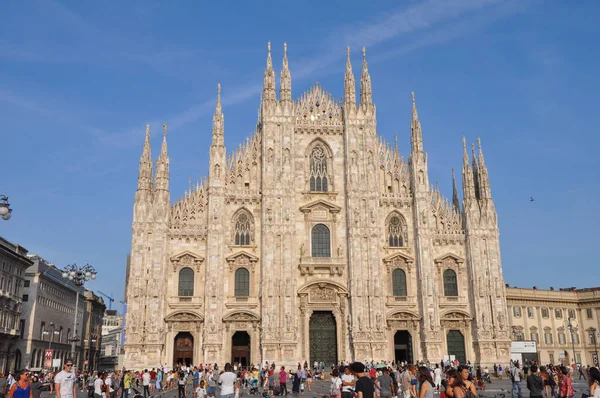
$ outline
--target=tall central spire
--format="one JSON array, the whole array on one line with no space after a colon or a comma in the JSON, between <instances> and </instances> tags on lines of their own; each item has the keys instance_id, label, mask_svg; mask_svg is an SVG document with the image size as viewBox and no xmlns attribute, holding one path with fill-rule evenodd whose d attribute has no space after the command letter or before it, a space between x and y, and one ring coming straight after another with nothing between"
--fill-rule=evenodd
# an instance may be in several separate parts
<instances>
[{"instance_id":1,"label":"tall central spire","mask_svg":"<svg viewBox=\"0 0 600 398\"><path fill-rule=\"evenodd\" d=\"M411 132L411 140L412 152L423 152L423 146L422 131L420 122L418 116L414 92L411 93L412 103L412 109Z\"/></svg>"},{"instance_id":2,"label":"tall central spire","mask_svg":"<svg viewBox=\"0 0 600 398\"><path fill-rule=\"evenodd\" d=\"M366 47L362 47L363 58L361 80L361 91L360 93L361 105L372 105L372 98L371 79L368 71L368 67L366 57Z\"/></svg>"},{"instance_id":3,"label":"tall central spire","mask_svg":"<svg viewBox=\"0 0 600 398\"><path fill-rule=\"evenodd\" d=\"M221 92L221 86L219 82L217 86L217 91L216 108L215 113L213 117L212 145L224 145L224 116L222 111Z\"/></svg>"},{"instance_id":4,"label":"tall central spire","mask_svg":"<svg viewBox=\"0 0 600 398\"><path fill-rule=\"evenodd\" d=\"M463 196L463 209L466 209L469 202L476 197L475 193L474 178L473 170L471 169L469 157L467 149L466 137L462 137L463 147L463 163L462 174Z\"/></svg>"},{"instance_id":5,"label":"tall central spire","mask_svg":"<svg viewBox=\"0 0 600 398\"><path fill-rule=\"evenodd\" d=\"M291 74L289 68L287 54L287 45L288 44L284 43L284 54L282 64L282 68L280 76L280 101L292 101L291 84Z\"/></svg>"},{"instance_id":6,"label":"tall central spire","mask_svg":"<svg viewBox=\"0 0 600 398\"><path fill-rule=\"evenodd\" d=\"M273 69L273 66L271 54L271 43L269 42L267 43L268 51L267 60L267 64L264 75L263 100L268 103L276 101L275 80L275 73Z\"/></svg>"},{"instance_id":7,"label":"tall central spire","mask_svg":"<svg viewBox=\"0 0 600 398\"><path fill-rule=\"evenodd\" d=\"M155 187L157 191L163 190L168 192L169 188L169 159L167 151L167 127L165 123L163 126L163 141L161 147L161 152L157 161L156 166Z\"/></svg>"},{"instance_id":8,"label":"tall central spire","mask_svg":"<svg viewBox=\"0 0 600 398\"><path fill-rule=\"evenodd\" d=\"M346 65L344 93L345 95L345 103L355 105L356 103L356 87L355 78L353 73L350 55L350 48L348 45L347 50L347 60Z\"/></svg>"}]
</instances>

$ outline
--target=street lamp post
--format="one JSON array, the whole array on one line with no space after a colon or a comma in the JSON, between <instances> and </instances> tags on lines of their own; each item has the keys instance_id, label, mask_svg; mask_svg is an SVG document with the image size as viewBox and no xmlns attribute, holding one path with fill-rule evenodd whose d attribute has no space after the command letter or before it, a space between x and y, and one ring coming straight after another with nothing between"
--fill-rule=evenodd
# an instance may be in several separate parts
<instances>
[{"instance_id":1,"label":"street lamp post","mask_svg":"<svg viewBox=\"0 0 600 398\"><path fill-rule=\"evenodd\" d=\"M42 331L43 335L50 335L49 341L48 350L51 350L51 345L53 341L53 336L59 334L59 332L55 330L55 325L52 321L49 326L50 327L52 331L50 332L49 332L46 330ZM51 368L53 369L53 367L51 364Z\"/></svg>"},{"instance_id":2,"label":"street lamp post","mask_svg":"<svg viewBox=\"0 0 600 398\"><path fill-rule=\"evenodd\" d=\"M573 324L572 322L572 318L568 318L568 323L567 327L570 331L571 333L572 342L573 356L573 360L576 365L578 363L577 362L575 350L575 334L578 330L578 326Z\"/></svg>"},{"instance_id":3,"label":"street lamp post","mask_svg":"<svg viewBox=\"0 0 600 398\"><path fill-rule=\"evenodd\" d=\"M590 334L590 338L592 339L594 347L594 353L596 357L596 362L598 357L597 344L597 338L600 337L600 332L598 332L594 329L593 328ZM598 365L597 361L595 364L596 366Z\"/></svg>"},{"instance_id":4,"label":"street lamp post","mask_svg":"<svg viewBox=\"0 0 600 398\"><path fill-rule=\"evenodd\" d=\"M10 209L10 204L8 201L8 196L2 195L0 195L0 217L5 220L9 220L11 217L12 209Z\"/></svg>"},{"instance_id":5,"label":"street lamp post","mask_svg":"<svg viewBox=\"0 0 600 398\"><path fill-rule=\"evenodd\" d=\"M73 331L73 336L71 339L71 359L75 361L75 348L76 342L80 339L77 335L77 322L79 298L79 288L83 286L85 282L91 279L95 279L97 274L93 266L89 264L82 266L77 266L77 264L72 264L66 266L62 273L62 277L71 281L76 285L76 300Z\"/></svg>"},{"instance_id":6,"label":"street lamp post","mask_svg":"<svg viewBox=\"0 0 600 398\"><path fill-rule=\"evenodd\" d=\"M92 344L97 342L96 341L97 335L93 333L90 334L90 339L85 341L89 343L88 346L88 371L90 371L93 369L92 362L93 364L93 359L96 356L92 354Z\"/></svg>"}]
</instances>

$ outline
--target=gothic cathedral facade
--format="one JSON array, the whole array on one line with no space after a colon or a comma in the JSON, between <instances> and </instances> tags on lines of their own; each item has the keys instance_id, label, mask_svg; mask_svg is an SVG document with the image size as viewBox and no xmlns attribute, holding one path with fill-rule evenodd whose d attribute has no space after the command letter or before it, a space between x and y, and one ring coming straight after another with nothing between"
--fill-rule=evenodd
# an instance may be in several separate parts
<instances>
[{"instance_id":1,"label":"gothic cathedral facade","mask_svg":"<svg viewBox=\"0 0 600 398\"><path fill-rule=\"evenodd\" d=\"M501 266L498 223L481 146L470 157L463 138L462 201L460 205L455 182L451 202L429 183L427 159L414 97L410 127L411 152L407 160L377 134L376 108L372 100L371 82L364 49L358 101L349 48L343 100L337 101L317 83L294 101L285 45L278 94L269 44L259 116L254 135L228 155L224 143L224 123L219 85L213 122L208 177L171 205L166 131L154 172L147 126L134 205L131 258L127 274L125 367L135 369L165 365L233 362L245 367L267 361L290 365L302 361L400 360L438 362L448 355L482 365L508 361L510 342L505 290Z\"/></svg>"}]
</instances>

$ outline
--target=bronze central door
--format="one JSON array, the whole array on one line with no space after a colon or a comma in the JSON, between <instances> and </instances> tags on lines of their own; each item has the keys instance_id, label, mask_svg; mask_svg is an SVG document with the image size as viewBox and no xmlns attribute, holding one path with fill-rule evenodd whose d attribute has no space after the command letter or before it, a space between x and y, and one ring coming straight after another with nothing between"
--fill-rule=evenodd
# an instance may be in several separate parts
<instances>
[{"instance_id":1,"label":"bronze central door","mask_svg":"<svg viewBox=\"0 0 600 398\"><path fill-rule=\"evenodd\" d=\"M310 358L309 365L317 361L323 361L328 366L333 363L337 364L337 332L335 319L331 311L315 311L311 316L309 324L309 336Z\"/></svg>"},{"instance_id":2,"label":"bronze central door","mask_svg":"<svg viewBox=\"0 0 600 398\"><path fill-rule=\"evenodd\" d=\"M187 332L182 332L177 335L175 339L174 346L174 366L182 365L191 366L193 363L193 338L191 334Z\"/></svg>"}]
</instances>

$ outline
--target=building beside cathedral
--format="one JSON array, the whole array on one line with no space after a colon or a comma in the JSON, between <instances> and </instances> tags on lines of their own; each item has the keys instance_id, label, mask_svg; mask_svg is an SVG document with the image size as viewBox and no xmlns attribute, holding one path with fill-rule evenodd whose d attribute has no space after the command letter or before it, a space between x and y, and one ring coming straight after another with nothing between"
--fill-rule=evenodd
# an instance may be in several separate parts
<instances>
[{"instance_id":1,"label":"building beside cathedral","mask_svg":"<svg viewBox=\"0 0 600 398\"><path fill-rule=\"evenodd\" d=\"M411 151L406 161L395 146L385 141L377 132L376 107L372 99L371 81L364 49L358 97L349 49L342 103L317 84L294 100L285 45L278 94L269 44L259 116L254 135L228 154L224 144L225 129L219 85L213 122L208 178L171 204L166 132L155 168L151 157L150 132L147 126L134 205L131 258L128 272L125 356L124 367L139 368L186 363L222 363L256 364L266 360L288 365L303 361L376 360L439 361L447 355L480 364L508 363L511 336L500 254L498 222L481 145L470 156L463 138L462 206L455 186L451 201L429 183L428 161L414 97L410 127Z\"/></svg>"}]
</instances>

